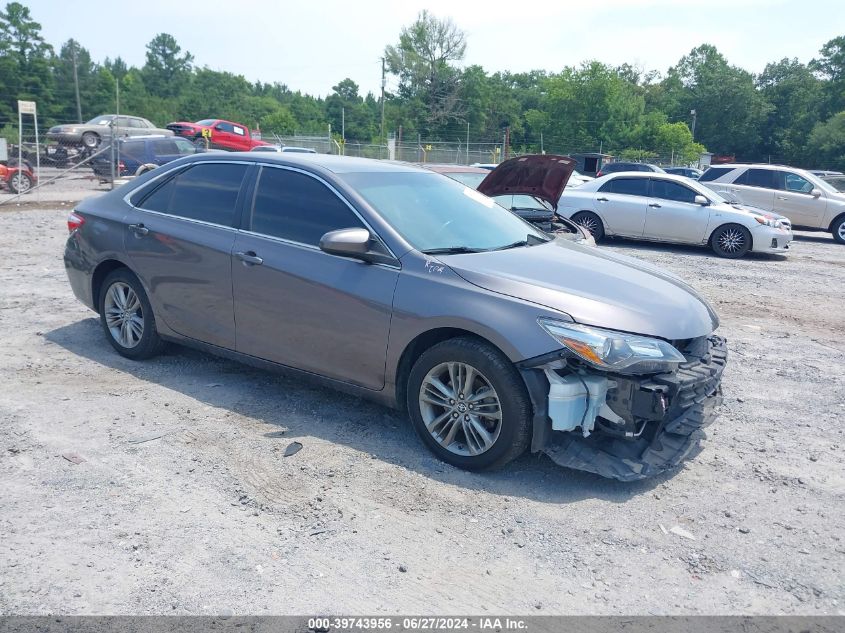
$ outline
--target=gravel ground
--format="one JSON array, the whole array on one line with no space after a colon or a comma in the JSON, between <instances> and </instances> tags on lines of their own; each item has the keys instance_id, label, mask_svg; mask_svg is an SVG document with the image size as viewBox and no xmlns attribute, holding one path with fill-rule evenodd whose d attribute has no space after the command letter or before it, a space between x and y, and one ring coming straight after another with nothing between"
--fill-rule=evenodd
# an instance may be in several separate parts
<instances>
[{"instance_id":1,"label":"gravel ground","mask_svg":"<svg viewBox=\"0 0 845 633\"><path fill-rule=\"evenodd\" d=\"M452 613L567 614L845 614L843 583L843 416L845 409L844 311L845 249L823 234L800 233L791 256L719 260L698 249L618 242L601 246L652 261L682 275L709 297L721 315L732 356L723 382L727 400L700 453L676 472L644 482L624 484L557 467L546 458L527 455L499 472L470 475L430 458L401 414L303 382L177 347L158 359L136 364L113 353L93 315L72 297L61 263L66 211L52 210L0 208L0 327L4 343L0 354L0 614ZM285 458L285 449L298 440L300 452Z\"/></svg>"}]
</instances>

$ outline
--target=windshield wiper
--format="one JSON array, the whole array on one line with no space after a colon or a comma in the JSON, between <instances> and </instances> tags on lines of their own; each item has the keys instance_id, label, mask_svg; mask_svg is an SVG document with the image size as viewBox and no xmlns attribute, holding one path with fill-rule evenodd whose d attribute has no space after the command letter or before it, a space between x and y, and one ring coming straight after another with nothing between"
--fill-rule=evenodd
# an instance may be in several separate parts
<instances>
[{"instance_id":1,"label":"windshield wiper","mask_svg":"<svg viewBox=\"0 0 845 633\"><path fill-rule=\"evenodd\" d=\"M433 255L442 254L476 253L485 251L486 249L473 248L464 246L454 246L450 247L446 247L429 249L420 251L424 254Z\"/></svg>"},{"instance_id":2,"label":"windshield wiper","mask_svg":"<svg viewBox=\"0 0 845 633\"><path fill-rule=\"evenodd\" d=\"M538 244L545 243L549 241L538 236L534 235L528 235L525 240L520 240L491 250L505 250L519 247L528 246L532 246Z\"/></svg>"}]
</instances>

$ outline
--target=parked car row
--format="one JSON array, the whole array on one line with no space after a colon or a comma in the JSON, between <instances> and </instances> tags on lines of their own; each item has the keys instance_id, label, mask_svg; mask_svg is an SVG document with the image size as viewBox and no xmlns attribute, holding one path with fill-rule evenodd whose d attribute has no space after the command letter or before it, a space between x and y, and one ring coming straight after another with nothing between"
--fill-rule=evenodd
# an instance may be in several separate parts
<instances>
[{"instance_id":1,"label":"parked car row","mask_svg":"<svg viewBox=\"0 0 845 633\"><path fill-rule=\"evenodd\" d=\"M443 461L471 470L501 466L528 450L547 453L558 464L626 481L648 477L678 465L698 445L699 430L714 420L727 353L725 341L714 334L720 322L709 303L676 276L638 260L551 236L495 203L498 196L529 196L556 206L571 173L573 160L557 156L520 157L496 167L480 184L483 193L428 169L406 164L314 154L260 152L187 156L141 176L121 188L79 204L70 215L64 261L73 293L98 314L105 336L118 353L136 361L156 355L169 340L270 368L285 368L407 412L423 443ZM604 183L602 178L572 190Z\"/></svg>"}]
</instances>

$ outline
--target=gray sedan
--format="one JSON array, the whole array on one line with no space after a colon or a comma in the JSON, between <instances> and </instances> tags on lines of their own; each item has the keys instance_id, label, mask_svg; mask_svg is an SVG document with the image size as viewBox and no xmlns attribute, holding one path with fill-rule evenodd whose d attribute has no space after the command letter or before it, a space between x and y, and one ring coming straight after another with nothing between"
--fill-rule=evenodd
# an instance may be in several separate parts
<instances>
[{"instance_id":1,"label":"gray sedan","mask_svg":"<svg viewBox=\"0 0 845 633\"><path fill-rule=\"evenodd\" d=\"M108 114L96 117L83 124L70 124L51 127L47 133L48 140L67 145L80 145L91 150L99 146L103 139L110 138L113 129L118 137L148 135L156 135L173 136L173 131L165 129L158 128L148 120L140 117Z\"/></svg>"},{"instance_id":2,"label":"gray sedan","mask_svg":"<svg viewBox=\"0 0 845 633\"><path fill-rule=\"evenodd\" d=\"M64 261L73 293L99 316L105 337L118 353L136 361L154 356L169 342L192 346L268 368L289 371L406 411L424 444L444 461L467 470L501 466L528 450L547 453L558 464L624 480L644 478L676 466L695 446L721 398L720 382L726 359L725 341L714 334L719 320L708 303L680 279L643 262L547 235L470 187L409 165L325 155L237 153L186 157L141 176L118 190L84 201L70 215ZM512 193L558 194L563 184L546 177L527 160L505 183Z\"/></svg>"}]
</instances>

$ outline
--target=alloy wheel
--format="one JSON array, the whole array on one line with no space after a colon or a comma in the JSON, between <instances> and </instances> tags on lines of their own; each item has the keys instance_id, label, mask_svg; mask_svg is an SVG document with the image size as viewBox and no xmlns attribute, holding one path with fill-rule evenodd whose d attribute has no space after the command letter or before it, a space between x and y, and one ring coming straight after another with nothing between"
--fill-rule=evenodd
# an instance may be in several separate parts
<instances>
[{"instance_id":1,"label":"alloy wheel","mask_svg":"<svg viewBox=\"0 0 845 633\"><path fill-rule=\"evenodd\" d=\"M106 325L115 341L125 348L134 348L139 344L144 332L144 320L141 301L133 289L127 284L117 280L107 290L104 308Z\"/></svg>"},{"instance_id":2,"label":"alloy wheel","mask_svg":"<svg viewBox=\"0 0 845 633\"><path fill-rule=\"evenodd\" d=\"M11 183L11 187L15 192L20 193L25 193L30 190L31 185L31 181L27 176L20 173L16 173L12 176Z\"/></svg>"},{"instance_id":3,"label":"alloy wheel","mask_svg":"<svg viewBox=\"0 0 845 633\"><path fill-rule=\"evenodd\" d=\"M460 362L446 362L433 367L424 378L419 392L419 406L423 421L430 434L440 445L456 455L465 456L475 456L484 453L494 445L500 434L502 425L502 412L500 400L490 381L472 365Z\"/></svg>"},{"instance_id":4,"label":"alloy wheel","mask_svg":"<svg viewBox=\"0 0 845 633\"><path fill-rule=\"evenodd\" d=\"M745 245L745 237L739 229L733 228L727 228L719 235L717 239L719 247L726 253L735 253L740 251Z\"/></svg>"},{"instance_id":5,"label":"alloy wheel","mask_svg":"<svg viewBox=\"0 0 845 633\"><path fill-rule=\"evenodd\" d=\"M839 224L837 232L840 239L840 241L845 242L845 221L843 221Z\"/></svg>"},{"instance_id":6,"label":"alloy wheel","mask_svg":"<svg viewBox=\"0 0 845 633\"><path fill-rule=\"evenodd\" d=\"M598 229L598 225L597 221L593 217L585 215L578 218L577 223L581 226L586 229L594 236L595 236Z\"/></svg>"}]
</instances>

